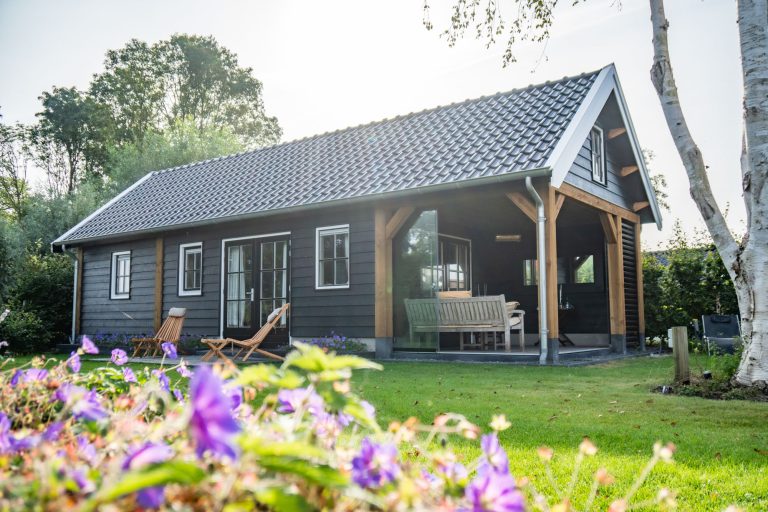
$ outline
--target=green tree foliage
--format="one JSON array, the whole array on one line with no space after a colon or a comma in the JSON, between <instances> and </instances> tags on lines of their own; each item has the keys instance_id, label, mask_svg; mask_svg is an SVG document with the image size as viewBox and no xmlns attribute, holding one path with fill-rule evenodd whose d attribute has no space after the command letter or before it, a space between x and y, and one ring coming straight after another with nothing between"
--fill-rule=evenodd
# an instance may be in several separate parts
<instances>
[{"instance_id":1,"label":"green tree foliage","mask_svg":"<svg viewBox=\"0 0 768 512\"><path fill-rule=\"evenodd\" d=\"M105 63L105 71L95 76L89 93L100 102L109 107L116 122L121 140L141 146L148 133L172 127L181 120L191 119L198 130L213 129L230 129L246 147L253 148L277 142L282 134L276 119L267 115L263 103L261 82L254 77L251 68L240 67L236 55L222 46L212 37L178 34L150 46L142 41L132 40L123 49L108 51Z\"/></svg>"},{"instance_id":2,"label":"green tree foliage","mask_svg":"<svg viewBox=\"0 0 768 512\"><path fill-rule=\"evenodd\" d=\"M176 120L171 127L163 132L150 130L145 136L142 144L130 143L111 151L109 161L111 180L106 196L110 196L126 187L151 171L165 169L242 151L243 147L235 134L229 128L207 128L199 129L192 118Z\"/></svg>"},{"instance_id":3,"label":"green tree foliage","mask_svg":"<svg viewBox=\"0 0 768 512\"><path fill-rule=\"evenodd\" d=\"M56 176L52 181L56 192L71 194L81 180L97 177L102 174L113 131L113 122L109 111L93 99L74 88L64 88L54 87L51 92L44 92L40 98L43 108L37 115L40 122L30 130L30 143L37 149L35 153L50 175ZM55 155L65 156L63 163Z\"/></svg>"},{"instance_id":4,"label":"green tree foliage","mask_svg":"<svg viewBox=\"0 0 768 512\"><path fill-rule=\"evenodd\" d=\"M67 340L71 324L73 285L73 262L69 256L60 254L48 254L41 256L36 252L29 252L17 268L16 279L9 291L8 308L15 312L23 312L36 316L44 325L47 334L28 351L40 351L47 342ZM9 342L15 333L7 333Z\"/></svg>"},{"instance_id":5,"label":"green tree foliage","mask_svg":"<svg viewBox=\"0 0 768 512\"><path fill-rule=\"evenodd\" d=\"M29 188L27 181L27 171L28 167L27 156L23 146L23 128L18 126L7 126L0 123L0 215L4 213L13 217L19 218L23 217L26 211Z\"/></svg>"},{"instance_id":6,"label":"green tree foliage","mask_svg":"<svg viewBox=\"0 0 768 512\"><path fill-rule=\"evenodd\" d=\"M702 235L697 234L693 242L688 241L678 221L675 227L673 238L667 250L644 255L643 266L646 324L646 332L648 336L665 335L668 328L677 325L690 325L693 320L700 320L702 315L715 313L730 314L738 314L738 306L734 288L723 263L713 244Z\"/></svg>"}]
</instances>

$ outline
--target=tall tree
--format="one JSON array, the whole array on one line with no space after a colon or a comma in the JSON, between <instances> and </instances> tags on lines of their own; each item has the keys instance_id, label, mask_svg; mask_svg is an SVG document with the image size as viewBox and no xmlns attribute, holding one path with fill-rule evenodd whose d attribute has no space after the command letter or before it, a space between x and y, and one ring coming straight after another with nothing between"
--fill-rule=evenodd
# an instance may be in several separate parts
<instances>
[{"instance_id":1,"label":"tall tree","mask_svg":"<svg viewBox=\"0 0 768 512\"><path fill-rule=\"evenodd\" d=\"M112 121L108 110L88 96L81 93L75 88L62 88L54 87L51 92L44 92L40 98L42 102L43 110L37 114L38 122L31 132L32 145L37 148L38 154L50 171L66 178L66 193L72 193L80 180L100 175L105 161L112 132ZM66 156L66 169L55 169L60 164L52 159L51 154L56 152L56 148L50 148L49 145L58 146Z\"/></svg>"},{"instance_id":2,"label":"tall tree","mask_svg":"<svg viewBox=\"0 0 768 512\"><path fill-rule=\"evenodd\" d=\"M240 67L236 55L222 46L212 37L178 34L152 45L132 39L124 48L108 52L104 72L95 76L90 90L93 97L110 108L118 124L120 136L124 142L142 145L147 132L164 130L180 121L192 120L200 131L210 128L231 130L246 147L257 147L277 142L282 134L276 119L267 115L262 98L262 83L254 77L252 68Z\"/></svg>"},{"instance_id":3,"label":"tall tree","mask_svg":"<svg viewBox=\"0 0 768 512\"><path fill-rule=\"evenodd\" d=\"M692 197L734 284L740 311L745 348L735 381L742 385L768 388L768 185L768 73L768 0L737 0L742 76L744 86L743 117L744 122L742 155L740 163L734 162L733 178L741 180L747 215L747 233L739 239L733 236L717 203L708 180L705 161L688 128L674 77L668 41L669 22L666 17L663 0L649 0L652 26L654 58L650 74L670 131L686 171ZM548 38L558 0L508 0L517 17L509 24L502 17L498 0L454 0L449 26L443 33L451 46L463 37L468 29L474 31L475 36L493 44L497 37L506 36L507 45L503 60L505 65L514 61L512 46L518 40L543 40ZM427 29L432 29L428 0L424 7L424 23Z\"/></svg>"},{"instance_id":4,"label":"tall tree","mask_svg":"<svg viewBox=\"0 0 768 512\"><path fill-rule=\"evenodd\" d=\"M28 195L29 193L27 181L27 156L22 143L22 128L17 126L8 126L0 123L0 211L8 212L17 220L23 217L26 211Z\"/></svg>"}]
</instances>

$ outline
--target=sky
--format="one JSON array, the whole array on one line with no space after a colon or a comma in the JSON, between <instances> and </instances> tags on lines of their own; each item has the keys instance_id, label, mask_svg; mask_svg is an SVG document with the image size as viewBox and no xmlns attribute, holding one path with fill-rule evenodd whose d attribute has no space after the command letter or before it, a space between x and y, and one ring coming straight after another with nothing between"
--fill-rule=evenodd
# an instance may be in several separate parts
<instances>
[{"instance_id":1,"label":"sky","mask_svg":"<svg viewBox=\"0 0 768 512\"><path fill-rule=\"evenodd\" d=\"M487 49L484 43L467 38L451 49L438 33L449 22L446 8L453 0L431 0L434 31L427 31L422 24L422 0L217 0L112 0L0 0L0 110L4 122L33 122L40 107L38 95L56 85L86 88L93 74L102 70L105 51L123 46L131 37L155 43L175 33L210 35L238 55L241 65L253 68L254 75L263 82L266 111L278 118L286 141L601 68L615 62L640 144L655 155L650 168L666 175L672 211L665 212L662 232L647 224L642 235L647 249L658 248L671 234L676 218L688 234L704 226L689 195L685 174L648 75L652 60L650 13L647 0L590 0L575 7L564 1L557 11L551 39L545 44L525 44L514 47L518 63L502 67L503 45ZM711 184L733 230L743 232L745 215L740 189L741 100L742 94L735 2L731 0L673 0L666 3L672 61L682 103L692 133L708 165ZM502 14L510 10L511 0L501 0Z\"/></svg>"}]
</instances>

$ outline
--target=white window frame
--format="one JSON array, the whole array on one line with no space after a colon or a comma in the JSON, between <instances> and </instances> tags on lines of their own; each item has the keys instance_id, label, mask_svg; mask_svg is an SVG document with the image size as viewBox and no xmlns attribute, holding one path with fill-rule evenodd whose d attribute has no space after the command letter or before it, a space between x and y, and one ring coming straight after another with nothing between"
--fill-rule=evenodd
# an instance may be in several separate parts
<instances>
[{"instance_id":1,"label":"white window frame","mask_svg":"<svg viewBox=\"0 0 768 512\"><path fill-rule=\"evenodd\" d=\"M350 228L349 224L341 224L343 225L326 226L316 228L315 247L316 245L315 264L315 290L350 289L351 277L351 258L350 249L351 245L350 238ZM324 285L320 284L321 244L320 236L325 235L335 235L338 234L347 234L347 253L348 279L346 284L334 285Z\"/></svg>"},{"instance_id":2,"label":"white window frame","mask_svg":"<svg viewBox=\"0 0 768 512\"><path fill-rule=\"evenodd\" d=\"M111 253L110 291L110 299L115 300L121 300L130 299L131 275L131 251L120 251ZM128 255L128 291L119 293L117 289L117 272L118 260L120 257Z\"/></svg>"},{"instance_id":3,"label":"white window frame","mask_svg":"<svg viewBox=\"0 0 768 512\"><path fill-rule=\"evenodd\" d=\"M590 131L591 158L592 164L592 181L593 181L602 185L607 185L607 175L605 147L606 147L604 133L603 129L596 125L594 125ZM596 154L595 147L595 143L593 133L599 133L600 147L599 155ZM598 167L602 171L601 175L597 174ZM595 157L599 156L599 160Z\"/></svg>"},{"instance_id":4,"label":"white window frame","mask_svg":"<svg viewBox=\"0 0 768 512\"><path fill-rule=\"evenodd\" d=\"M192 242L194 243L179 244L178 282L178 296L202 296L203 265L203 242ZM185 287L186 260L185 256L188 249L196 249L200 254L201 266L199 270L200 272L200 289L194 290L186 290Z\"/></svg>"}]
</instances>

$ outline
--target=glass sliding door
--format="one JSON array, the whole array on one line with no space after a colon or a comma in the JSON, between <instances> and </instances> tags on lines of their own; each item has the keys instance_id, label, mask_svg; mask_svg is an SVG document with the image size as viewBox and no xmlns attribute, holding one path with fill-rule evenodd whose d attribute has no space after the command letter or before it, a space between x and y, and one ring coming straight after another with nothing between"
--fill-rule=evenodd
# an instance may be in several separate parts
<instances>
[{"instance_id":1,"label":"glass sliding door","mask_svg":"<svg viewBox=\"0 0 768 512\"><path fill-rule=\"evenodd\" d=\"M224 336L239 339L246 339L254 335L267 320L272 311L283 306L289 300L289 277L290 243L288 238L258 238L225 242L224 254ZM284 315L278 325L268 336L266 341L279 344L287 343L289 315Z\"/></svg>"},{"instance_id":2,"label":"glass sliding door","mask_svg":"<svg viewBox=\"0 0 768 512\"><path fill-rule=\"evenodd\" d=\"M437 327L437 294L440 274L439 259L437 210L426 210L415 215L393 240L392 266L393 270L393 307L394 349L406 351L439 351L439 335Z\"/></svg>"}]
</instances>

